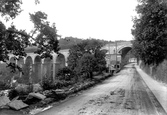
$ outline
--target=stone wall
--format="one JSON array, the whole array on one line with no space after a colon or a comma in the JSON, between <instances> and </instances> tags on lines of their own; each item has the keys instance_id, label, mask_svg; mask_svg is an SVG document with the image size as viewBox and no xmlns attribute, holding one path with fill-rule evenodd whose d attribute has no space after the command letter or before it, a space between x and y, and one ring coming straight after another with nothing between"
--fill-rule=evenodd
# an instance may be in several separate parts
<instances>
[{"instance_id":1,"label":"stone wall","mask_svg":"<svg viewBox=\"0 0 167 115\"><path fill-rule=\"evenodd\" d=\"M167 60L165 60L157 66L149 65L151 66L147 65L146 65L142 62L140 62L140 67L149 75L156 80L167 84Z\"/></svg>"},{"instance_id":2,"label":"stone wall","mask_svg":"<svg viewBox=\"0 0 167 115\"><path fill-rule=\"evenodd\" d=\"M11 73L9 68L6 68L6 65L3 63L0 64L0 80L3 81L9 81L9 82L14 79L15 80L17 80L17 82L27 84L32 83L36 83L41 82L44 76L47 77L52 77L54 81L55 76L56 78L56 72L57 74L58 70L64 67L65 67L66 63L65 56L62 54L57 54L53 55L52 59L50 58L41 59L38 55L35 55L35 57L33 53L32 57L31 55L29 55L24 59L15 60L15 58L11 56L10 60L8 60L12 63L15 63L21 67L23 71L23 73L18 71L14 72L16 73Z\"/></svg>"}]
</instances>

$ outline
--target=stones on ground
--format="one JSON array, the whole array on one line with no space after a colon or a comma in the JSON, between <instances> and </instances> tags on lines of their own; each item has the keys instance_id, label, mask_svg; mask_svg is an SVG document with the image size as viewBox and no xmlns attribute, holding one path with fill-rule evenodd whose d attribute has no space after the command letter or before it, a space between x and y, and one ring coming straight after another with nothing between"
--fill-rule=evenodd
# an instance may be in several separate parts
<instances>
[{"instance_id":1,"label":"stones on ground","mask_svg":"<svg viewBox=\"0 0 167 115\"><path fill-rule=\"evenodd\" d=\"M23 100L13 100L15 101L11 101L8 105L9 107L15 109L15 110L19 110L23 108L28 107L29 106L21 101Z\"/></svg>"},{"instance_id":2,"label":"stones on ground","mask_svg":"<svg viewBox=\"0 0 167 115\"><path fill-rule=\"evenodd\" d=\"M45 98L45 99L36 104L34 104L38 107L43 107L47 105L55 100L54 98Z\"/></svg>"},{"instance_id":3,"label":"stones on ground","mask_svg":"<svg viewBox=\"0 0 167 115\"><path fill-rule=\"evenodd\" d=\"M47 97L39 93L30 93L24 101L25 103L31 105L29 104L34 104L40 101L45 99Z\"/></svg>"},{"instance_id":4,"label":"stones on ground","mask_svg":"<svg viewBox=\"0 0 167 115\"><path fill-rule=\"evenodd\" d=\"M5 106L10 102L9 97L5 96L1 96L0 99L0 108Z\"/></svg>"},{"instance_id":5,"label":"stones on ground","mask_svg":"<svg viewBox=\"0 0 167 115\"><path fill-rule=\"evenodd\" d=\"M43 91L43 89L39 83L37 84L33 84L33 92L38 92Z\"/></svg>"},{"instance_id":6,"label":"stones on ground","mask_svg":"<svg viewBox=\"0 0 167 115\"><path fill-rule=\"evenodd\" d=\"M14 109L17 110L27 107L28 105L24 103L20 100L16 100L18 99L18 97L14 97L16 98L12 99L12 101L9 100L9 97L5 96L1 96L0 99L0 108L8 108L9 107Z\"/></svg>"},{"instance_id":7,"label":"stones on ground","mask_svg":"<svg viewBox=\"0 0 167 115\"><path fill-rule=\"evenodd\" d=\"M54 101L54 98L47 98L42 101L41 102L41 103L46 104L48 104Z\"/></svg>"},{"instance_id":8,"label":"stones on ground","mask_svg":"<svg viewBox=\"0 0 167 115\"><path fill-rule=\"evenodd\" d=\"M11 100L12 101L16 100L20 97L19 96L16 97Z\"/></svg>"},{"instance_id":9,"label":"stones on ground","mask_svg":"<svg viewBox=\"0 0 167 115\"><path fill-rule=\"evenodd\" d=\"M30 86L29 85L19 84L15 89L19 94L22 93L23 94L27 94L31 92Z\"/></svg>"},{"instance_id":10,"label":"stones on ground","mask_svg":"<svg viewBox=\"0 0 167 115\"><path fill-rule=\"evenodd\" d=\"M3 96L8 95L8 94L10 90L3 90L1 91L0 92L0 96Z\"/></svg>"},{"instance_id":11,"label":"stones on ground","mask_svg":"<svg viewBox=\"0 0 167 115\"><path fill-rule=\"evenodd\" d=\"M38 99L39 99L43 100L47 97L39 93L29 93L28 97L29 96L30 96L34 97Z\"/></svg>"},{"instance_id":12,"label":"stones on ground","mask_svg":"<svg viewBox=\"0 0 167 115\"><path fill-rule=\"evenodd\" d=\"M62 89L57 89L53 91L55 91L55 92L59 93L63 93L66 92Z\"/></svg>"}]
</instances>

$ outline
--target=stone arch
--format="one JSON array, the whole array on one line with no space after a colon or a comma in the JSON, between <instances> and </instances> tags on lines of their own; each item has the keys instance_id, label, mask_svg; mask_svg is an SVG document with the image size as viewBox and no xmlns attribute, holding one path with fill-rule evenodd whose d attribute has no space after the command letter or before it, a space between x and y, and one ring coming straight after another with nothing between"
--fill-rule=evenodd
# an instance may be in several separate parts
<instances>
[{"instance_id":1,"label":"stone arch","mask_svg":"<svg viewBox=\"0 0 167 115\"><path fill-rule=\"evenodd\" d=\"M42 74L41 72L43 71L41 69L42 61L40 57L41 56L36 56L34 60L34 64L33 69L34 70L32 78L34 80L32 81L36 83L39 82L42 77L41 78Z\"/></svg>"},{"instance_id":2,"label":"stone arch","mask_svg":"<svg viewBox=\"0 0 167 115\"><path fill-rule=\"evenodd\" d=\"M19 58L19 60L17 61L17 65L21 68L23 69L24 65L24 58L23 57ZM19 72L19 76L21 79L22 75L22 72Z\"/></svg>"},{"instance_id":3,"label":"stone arch","mask_svg":"<svg viewBox=\"0 0 167 115\"><path fill-rule=\"evenodd\" d=\"M132 50L132 46L125 46L120 49L119 50L119 51L121 55L121 68L123 66L129 62L129 58L131 57L128 57L132 55L130 51L132 51L131 48Z\"/></svg>"},{"instance_id":4,"label":"stone arch","mask_svg":"<svg viewBox=\"0 0 167 115\"><path fill-rule=\"evenodd\" d=\"M28 56L25 61L25 64L29 64L27 65L33 64L33 61L31 56Z\"/></svg>"},{"instance_id":5,"label":"stone arch","mask_svg":"<svg viewBox=\"0 0 167 115\"><path fill-rule=\"evenodd\" d=\"M43 72L42 73L43 77L52 77L53 75L53 59L52 59L48 57L49 58L45 58L44 60L43 67Z\"/></svg>"},{"instance_id":6,"label":"stone arch","mask_svg":"<svg viewBox=\"0 0 167 115\"><path fill-rule=\"evenodd\" d=\"M18 59L20 60L17 61L18 66L22 67L24 64L24 58L22 57Z\"/></svg>"},{"instance_id":7,"label":"stone arch","mask_svg":"<svg viewBox=\"0 0 167 115\"><path fill-rule=\"evenodd\" d=\"M60 50L60 53L64 55L65 59L65 66L68 66L67 62L68 60L69 53L69 49L63 49L65 50Z\"/></svg>"},{"instance_id":8,"label":"stone arch","mask_svg":"<svg viewBox=\"0 0 167 115\"><path fill-rule=\"evenodd\" d=\"M121 55L122 60L126 55L132 48L132 46L124 46L118 49L118 53L122 54Z\"/></svg>"},{"instance_id":9,"label":"stone arch","mask_svg":"<svg viewBox=\"0 0 167 115\"><path fill-rule=\"evenodd\" d=\"M59 53L56 59L56 63L59 64L59 68L61 68L65 67L65 62L66 64L65 57L64 55L60 53L60 55Z\"/></svg>"},{"instance_id":10,"label":"stone arch","mask_svg":"<svg viewBox=\"0 0 167 115\"><path fill-rule=\"evenodd\" d=\"M31 56L28 56L25 61L25 63L23 69L23 77L22 82L28 84L30 82L32 82L30 78L31 74L30 76L31 72L30 74L31 68L33 65L33 61Z\"/></svg>"},{"instance_id":11,"label":"stone arch","mask_svg":"<svg viewBox=\"0 0 167 115\"><path fill-rule=\"evenodd\" d=\"M11 57L9 61L11 62L9 63L15 63L16 65L16 61L15 57Z\"/></svg>"}]
</instances>

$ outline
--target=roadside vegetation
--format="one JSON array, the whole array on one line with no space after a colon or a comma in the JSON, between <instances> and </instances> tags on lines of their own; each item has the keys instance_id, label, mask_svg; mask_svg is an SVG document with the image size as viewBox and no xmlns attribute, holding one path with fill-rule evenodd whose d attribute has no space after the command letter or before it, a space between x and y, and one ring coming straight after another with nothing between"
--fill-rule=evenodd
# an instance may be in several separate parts
<instances>
[{"instance_id":1,"label":"roadside vegetation","mask_svg":"<svg viewBox=\"0 0 167 115\"><path fill-rule=\"evenodd\" d=\"M54 22L52 25L47 19L47 14L41 11L36 12L30 15L30 19L34 25L34 28L29 33L24 30L20 30L16 28L16 26L12 24L8 27L5 24L13 20L20 14L22 10L21 5L22 4L21 0L2 0L0 3L0 16L6 21L0 20L0 61L4 63L0 66L0 102L2 99L4 103L0 103L0 108L4 108L8 109L11 108L17 110L23 109L27 112L34 108L38 107L42 107L47 105L53 102L62 100L69 96L78 92L86 89L98 83L107 78L111 75L106 67L106 63L105 58L106 51L100 48L105 44L109 42L102 40L91 39L83 40L77 38L69 37L59 40L56 38L60 37L57 32ZM53 52L58 53L61 47L63 49L70 48L70 54L68 60L68 66L59 70L55 77L55 82L53 82L53 77L45 75L42 80L35 84L32 84L30 77L21 78L19 74L25 74L30 72L30 68L26 65L23 66L23 69L14 63L8 62L9 58L8 54L14 54L15 60L19 60L21 58L26 57L26 53L25 48L34 46L37 47L37 51L33 52L38 54L42 58L51 58L51 53ZM34 0L35 4L39 4L39 0ZM19 105L19 107L14 105ZM8 68L4 67L7 66Z\"/></svg>"},{"instance_id":2,"label":"roadside vegetation","mask_svg":"<svg viewBox=\"0 0 167 115\"><path fill-rule=\"evenodd\" d=\"M87 40L83 40L81 43L74 45L70 48L70 54L68 58L68 66L61 69L60 68L55 78L55 82L53 82L53 77L51 76L44 76L41 82L40 82L36 84L13 84L13 87L9 86L7 87L4 83L0 83L4 88L9 89L8 96L11 101L15 99L16 98L23 101L23 102L29 106L28 108L20 108L25 112L29 112L33 109L43 107L45 107L54 102L57 102L65 99L71 95L75 95L80 91L84 90L96 84L101 82L112 75L108 72L108 68L106 68L106 63L105 58L106 50L100 50L103 45L104 44L100 42L97 40L93 39L89 39ZM29 96L32 92L41 94L46 97L43 99L41 99L34 97L29 98ZM5 94L0 94L3 95Z\"/></svg>"},{"instance_id":3,"label":"roadside vegetation","mask_svg":"<svg viewBox=\"0 0 167 115\"><path fill-rule=\"evenodd\" d=\"M166 63L167 49L167 2L164 0L138 0L139 4L136 8L136 10L138 14L138 16L134 17L133 20L134 24L133 26L132 33L134 37L133 44L133 50L135 55L138 59L142 61L141 67L149 74L153 76L156 79L167 83L167 76L166 71L167 67Z\"/></svg>"}]
</instances>

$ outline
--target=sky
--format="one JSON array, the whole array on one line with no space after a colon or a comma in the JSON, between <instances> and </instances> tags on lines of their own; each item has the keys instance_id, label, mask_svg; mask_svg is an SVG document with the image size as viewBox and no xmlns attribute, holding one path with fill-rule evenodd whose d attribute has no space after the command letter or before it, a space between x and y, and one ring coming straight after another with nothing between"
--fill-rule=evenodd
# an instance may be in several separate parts
<instances>
[{"instance_id":1,"label":"sky","mask_svg":"<svg viewBox=\"0 0 167 115\"><path fill-rule=\"evenodd\" d=\"M132 16L136 16L135 9L135 8L137 4L137 0L40 0L40 4L36 5L35 6L34 0L23 0L23 3L22 8L24 11L15 19L14 23L17 27L21 29L25 29L29 31L33 28L33 24L30 22L29 13L32 13L39 10L44 12L49 15L48 16L48 20L52 23L56 23L56 27L58 31L58 34L62 36L63 38L69 36L81 38L92 38L115 41L116 40L132 40L131 29L133 24L132 20Z\"/></svg>"}]
</instances>

